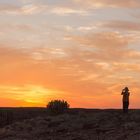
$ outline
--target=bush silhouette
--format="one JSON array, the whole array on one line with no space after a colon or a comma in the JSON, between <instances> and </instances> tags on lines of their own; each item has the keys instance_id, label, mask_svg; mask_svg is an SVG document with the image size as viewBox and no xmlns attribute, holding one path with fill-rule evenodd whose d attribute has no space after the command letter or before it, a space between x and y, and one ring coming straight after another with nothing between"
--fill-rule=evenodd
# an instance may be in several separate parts
<instances>
[{"instance_id":1,"label":"bush silhouette","mask_svg":"<svg viewBox=\"0 0 140 140\"><path fill-rule=\"evenodd\" d=\"M67 110L69 109L69 103L68 105L67 101L61 100L53 100L49 102L47 106L48 111L51 113L55 114L59 114L63 113Z\"/></svg>"}]
</instances>

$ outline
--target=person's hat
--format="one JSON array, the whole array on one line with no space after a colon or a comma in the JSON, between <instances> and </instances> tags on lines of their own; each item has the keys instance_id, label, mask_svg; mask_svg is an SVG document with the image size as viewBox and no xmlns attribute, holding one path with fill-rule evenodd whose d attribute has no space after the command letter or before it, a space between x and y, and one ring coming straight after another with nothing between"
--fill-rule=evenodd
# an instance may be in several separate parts
<instances>
[{"instance_id":1,"label":"person's hat","mask_svg":"<svg viewBox=\"0 0 140 140\"><path fill-rule=\"evenodd\" d=\"M128 87L123 88L128 91L129 91Z\"/></svg>"}]
</instances>

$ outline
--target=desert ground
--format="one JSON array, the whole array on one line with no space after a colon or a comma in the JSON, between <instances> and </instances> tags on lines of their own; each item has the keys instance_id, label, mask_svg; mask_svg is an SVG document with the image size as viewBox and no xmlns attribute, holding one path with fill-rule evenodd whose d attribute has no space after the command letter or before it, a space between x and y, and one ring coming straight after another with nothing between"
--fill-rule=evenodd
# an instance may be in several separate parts
<instances>
[{"instance_id":1,"label":"desert ground","mask_svg":"<svg viewBox=\"0 0 140 140\"><path fill-rule=\"evenodd\" d=\"M133 110L135 109L129 110L129 114L125 114L121 111L123 110L111 109L107 109L103 110L97 109L71 109L67 112L63 114L57 115L49 115L46 111L45 113L45 109L37 109L39 110L35 113L39 115L29 115L32 117L27 117L23 119L19 119L3 126L1 126L0 131L0 140L140 140L140 110ZM20 115L24 116L24 115L29 113L29 111L30 110L26 109L27 111ZM40 113L36 113L39 112L40 110Z\"/></svg>"}]
</instances>

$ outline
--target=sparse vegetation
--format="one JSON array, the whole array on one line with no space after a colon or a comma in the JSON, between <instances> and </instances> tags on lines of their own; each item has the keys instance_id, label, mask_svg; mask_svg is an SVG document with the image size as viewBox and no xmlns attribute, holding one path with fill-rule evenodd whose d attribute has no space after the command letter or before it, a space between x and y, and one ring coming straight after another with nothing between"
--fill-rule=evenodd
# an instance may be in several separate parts
<instances>
[{"instance_id":1,"label":"sparse vegetation","mask_svg":"<svg viewBox=\"0 0 140 140\"><path fill-rule=\"evenodd\" d=\"M53 114L59 114L63 113L67 110L69 109L69 103L68 105L67 101L61 100L53 100L49 102L47 106L48 111Z\"/></svg>"},{"instance_id":2,"label":"sparse vegetation","mask_svg":"<svg viewBox=\"0 0 140 140\"><path fill-rule=\"evenodd\" d=\"M4 126L5 125L11 124L13 121L13 112L9 110L0 110L0 127Z\"/></svg>"},{"instance_id":3,"label":"sparse vegetation","mask_svg":"<svg viewBox=\"0 0 140 140\"><path fill-rule=\"evenodd\" d=\"M33 118L39 116L46 116L47 110L46 112L46 108L31 108L27 107L29 108L0 108L0 128L5 127L3 126L8 125L18 121L21 121L27 119Z\"/></svg>"},{"instance_id":4,"label":"sparse vegetation","mask_svg":"<svg viewBox=\"0 0 140 140\"><path fill-rule=\"evenodd\" d=\"M35 109L30 109L26 108L24 112L21 112L24 117L25 112L32 112L36 111L39 115L40 116L32 116L28 119L13 122L11 125L6 125L5 127L1 128L0 129L0 140L94 140L129 140L140 140L140 110L130 110L128 115L127 113L127 115L122 112L122 110L108 110L86 109L70 109L68 112L61 115L51 116L43 113L43 112L48 109L45 108ZM14 111L17 109L10 109Z\"/></svg>"}]
</instances>

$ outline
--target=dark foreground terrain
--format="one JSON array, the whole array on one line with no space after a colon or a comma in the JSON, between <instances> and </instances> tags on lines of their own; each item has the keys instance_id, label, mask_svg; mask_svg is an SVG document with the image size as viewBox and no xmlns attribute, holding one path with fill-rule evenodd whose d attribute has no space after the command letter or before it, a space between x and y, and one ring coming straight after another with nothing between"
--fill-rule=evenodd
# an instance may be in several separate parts
<instances>
[{"instance_id":1,"label":"dark foreground terrain","mask_svg":"<svg viewBox=\"0 0 140 140\"><path fill-rule=\"evenodd\" d=\"M24 119L23 118L18 120L19 121L14 121L0 128L0 140L140 140L140 110L132 110L127 114L123 114L121 110L99 110L91 109L93 110L81 109L72 109L68 112L67 113L56 116L51 116L43 109L38 109L40 113L34 110L31 116L26 115L24 115L29 113L27 108L28 111L24 111L23 116L29 116ZM41 113L42 110L43 113Z\"/></svg>"}]
</instances>

